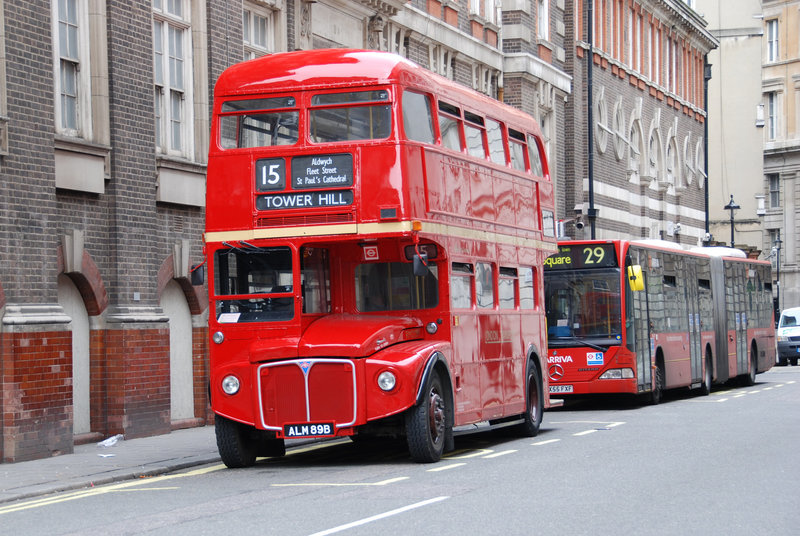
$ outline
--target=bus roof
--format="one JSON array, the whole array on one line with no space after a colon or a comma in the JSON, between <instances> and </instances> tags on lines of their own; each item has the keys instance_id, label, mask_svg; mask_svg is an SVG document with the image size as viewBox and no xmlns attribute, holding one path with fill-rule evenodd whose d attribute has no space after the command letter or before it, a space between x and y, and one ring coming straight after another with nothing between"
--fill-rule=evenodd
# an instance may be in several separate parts
<instances>
[{"instance_id":1,"label":"bus roof","mask_svg":"<svg viewBox=\"0 0 800 536\"><path fill-rule=\"evenodd\" d=\"M313 50L276 53L236 64L225 70L218 79L215 86L215 97L235 97L269 92L297 90L299 85L303 89L330 89L382 84L401 83L434 93L438 96L470 107L479 112L501 108L503 115L529 126L534 122L530 116L519 110L428 70L401 56L392 53L370 50L344 49L317 49Z\"/></svg>"}]
</instances>

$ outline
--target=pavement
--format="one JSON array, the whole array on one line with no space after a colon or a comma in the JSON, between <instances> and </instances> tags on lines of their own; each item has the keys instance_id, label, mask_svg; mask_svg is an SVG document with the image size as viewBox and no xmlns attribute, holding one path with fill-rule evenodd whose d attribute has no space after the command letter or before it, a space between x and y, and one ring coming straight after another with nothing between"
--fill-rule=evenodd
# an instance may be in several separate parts
<instances>
[{"instance_id":1,"label":"pavement","mask_svg":"<svg viewBox=\"0 0 800 536\"><path fill-rule=\"evenodd\" d=\"M214 431L214 425L176 430L164 435L118 441L113 446L103 447L93 443L75 446L73 453L31 461L0 464L0 503L4 503L58 492L83 488L166 473L190 467L220 462Z\"/></svg>"}]
</instances>

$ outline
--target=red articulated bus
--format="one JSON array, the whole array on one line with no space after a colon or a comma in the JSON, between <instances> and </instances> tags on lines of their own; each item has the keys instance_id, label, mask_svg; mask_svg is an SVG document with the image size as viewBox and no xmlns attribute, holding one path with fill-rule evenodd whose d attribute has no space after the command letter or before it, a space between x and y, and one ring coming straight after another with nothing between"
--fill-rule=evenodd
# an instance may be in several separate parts
<instances>
[{"instance_id":1,"label":"red articulated bus","mask_svg":"<svg viewBox=\"0 0 800 536\"><path fill-rule=\"evenodd\" d=\"M453 445L453 435L485 422L490 426L516 426L521 433L534 436L550 403L544 367L546 344L542 266L556 248L552 187L539 128L530 116L430 72L401 57L383 52L338 49L280 53L234 65L223 73L216 84L208 167L205 245L209 272L210 393L220 454L227 467L252 466L257 456L282 455L286 438L386 435L406 439L413 460L435 462Z\"/></svg>"},{"instance_id":2,"label":"red articulated bus","mask_svg":"<svg viewBox=\"0 0 800 536\"><path fill-rule=\"evenodd\" d=\"M748 259L742 251L729 248L694 248L686 250L671 242L653 241L594 240L560 242L558 252L545 262L545 296L548 327L548 361L549 392L565 396L616 393L640 394L649 403L660 403L664 390L682 387L697 388L703 394L709 394L712 385L737 377L746 385L753 385L757 373L767 371L775 364L775 340L770 263Z\"/></svg>"}]
</instances>

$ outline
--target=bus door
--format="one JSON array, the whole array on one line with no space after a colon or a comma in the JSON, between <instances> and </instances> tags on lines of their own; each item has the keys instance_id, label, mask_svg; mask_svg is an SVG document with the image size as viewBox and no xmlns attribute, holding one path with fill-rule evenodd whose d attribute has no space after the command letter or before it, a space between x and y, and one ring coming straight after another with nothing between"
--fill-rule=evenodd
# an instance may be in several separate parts
<instances>
[{"instance_id":1,"label":"bus door","mask_svg":"<svg viewBox=\"0 0 800 536\"><path fill-rule=\"evenodd\" d=\"M652 343L650 334L649 295L649 284L647 270L643 270L644 285L645 291L633 292L632 302L633 307L627 314L632 315L634 334L634 344L636 356L636 365L637 387L639 391L650 390L652 385ZM632 262L644 268L647 264L646 252L632 251L633 258Z\"/></svg>"},{"instance_id":2,"label":"bus door","mask_svg":"<svg viewBox=\"0 0 800 536\"><path fill-rule=\"evenodd\" d=\"M731 375L736 375L745 373L748 369L747 334L747 326L748 318L745 292L746 284L746 267L742 264L730 262L726 264L726 272L728 283L727 287L734 289L731 302L735 321L735 335L736 371L732 371Z\"/></svg>"},{"instance_id":3,"label":"bus door","mask_svg":"<svg viewBox=\"0 0 800 536\"><path fill-rule=\"evenodd\" d=\"M690 351L691 373L691 379L692 383L698 382L702 381L703 367L703 359L700 322L699 293L699 286L696 263L692 262L684 262L685 276L685 288L687 308Z\"/></svg>"}]
</instances>

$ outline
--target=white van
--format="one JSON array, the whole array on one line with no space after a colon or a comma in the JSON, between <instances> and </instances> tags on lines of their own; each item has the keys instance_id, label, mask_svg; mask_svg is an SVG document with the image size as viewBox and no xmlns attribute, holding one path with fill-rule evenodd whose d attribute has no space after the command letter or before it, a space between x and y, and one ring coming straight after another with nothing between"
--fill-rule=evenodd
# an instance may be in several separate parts
<instances>
[{"instance_id":1,"label":"white van","mask_svg":"<svg viewBox=\"0 0 800 536\"><path fill-rule=\"evenodd\" d=\"M800 357L800 307L796 307L783 310L781 314L777 330L777 339L778 361L778 365L786 365L788 361L794 366L796 366Z\"/></svg>"}]
</instances>

